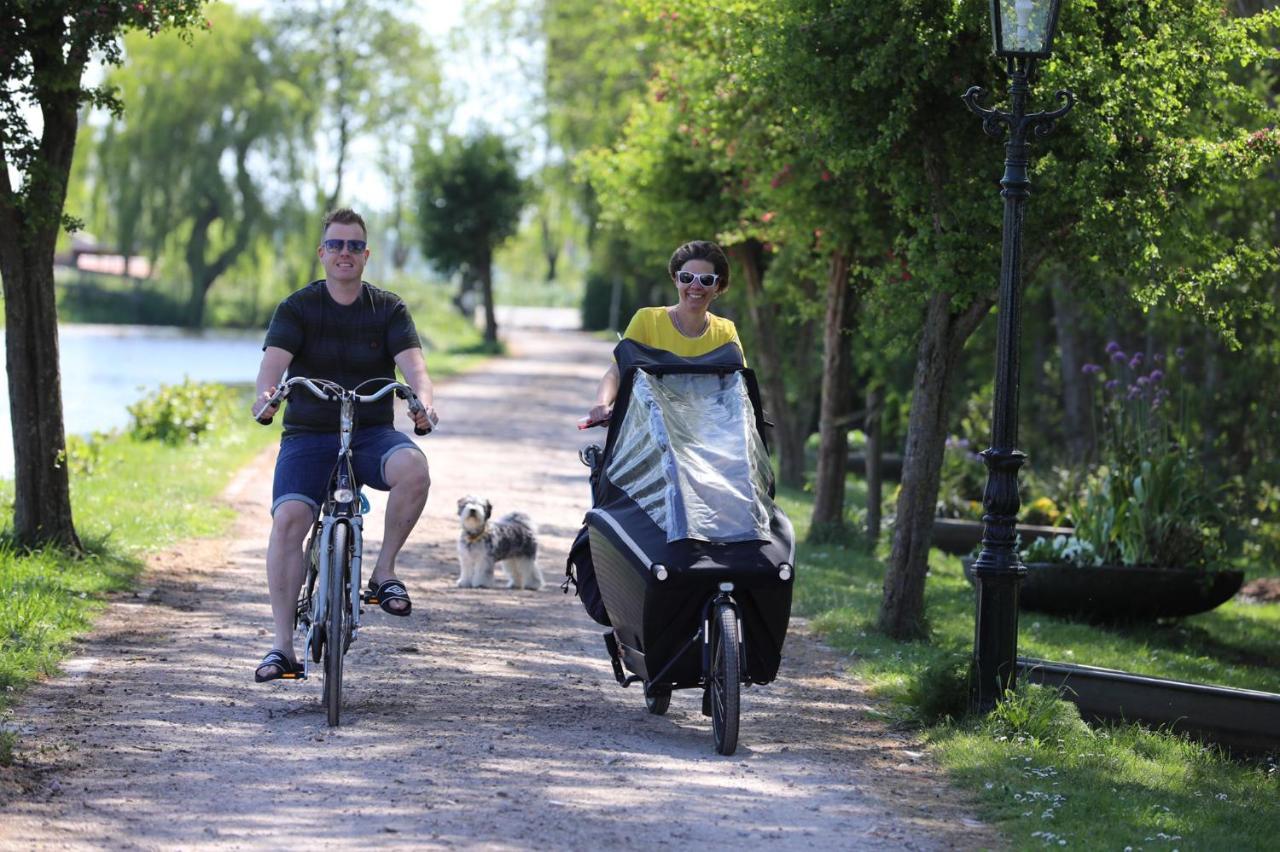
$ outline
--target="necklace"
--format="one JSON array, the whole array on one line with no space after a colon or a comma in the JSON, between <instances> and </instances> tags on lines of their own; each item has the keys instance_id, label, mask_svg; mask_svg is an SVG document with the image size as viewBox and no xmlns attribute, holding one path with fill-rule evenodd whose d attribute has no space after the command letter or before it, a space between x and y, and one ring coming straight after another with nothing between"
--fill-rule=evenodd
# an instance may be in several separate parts
<instances>
[{"instance_id":1,"label":"necklace","mask_svg":"<svg viewBox=\"0 0 1280 852\"><path fill-rule=\"evenodd\" d=\"M672 309L668 313L677 331L683 336L690 338L695 338L700 337L705 334L709 326L709 317L704 314L704 321L701 329L696 335L687 333L680 323L676 310Z\"/></svg>"}]
</instances>

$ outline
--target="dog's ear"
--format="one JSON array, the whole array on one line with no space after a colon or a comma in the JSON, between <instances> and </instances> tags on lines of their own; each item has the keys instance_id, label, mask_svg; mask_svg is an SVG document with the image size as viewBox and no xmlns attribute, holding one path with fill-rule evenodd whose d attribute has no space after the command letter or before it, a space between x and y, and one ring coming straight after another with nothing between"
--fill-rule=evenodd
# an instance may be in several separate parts
<instances>
[{"instance_id":1,"label":"dog's ear","mask_svg":"<svg viewBox=\"0 0 1280 852\"><path fill-rule=\"evenodd\" d=\"M457 507L460 512L469 500L469 497L463 497L458 499L457 503Z\"/></svg>"},{"instance_id":2,"label":"dog's ear","mask_svg":"<svg viewBox=\"0 0 1280 852\"><path fill-rule=\"evenodd\" d=\"M491 516L492 508L490 501L486 499L485 501L484 499L485 515L486 520Z\"/></svg>"}]
</instances>

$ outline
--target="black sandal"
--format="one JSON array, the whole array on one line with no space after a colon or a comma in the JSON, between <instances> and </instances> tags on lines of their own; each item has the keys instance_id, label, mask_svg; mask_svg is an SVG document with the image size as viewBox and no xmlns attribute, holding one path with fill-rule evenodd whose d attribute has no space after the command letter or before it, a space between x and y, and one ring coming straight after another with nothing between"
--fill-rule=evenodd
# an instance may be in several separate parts
<instances>
[{"instance_id":1,"label":"black sandal","mask_svg":"<svg viewBox=\"0 0 1280 852\"><path fill-rule=\"evenodd\" d=\"M406 588L400 580L392 578L375 586L374 580L370 579L367 591L364 597L365 602L378 605L385 612L391 615L403 617L410 615L412 609L412 605ZM392 608L388 605L394 601L403 601L406 605L402 608Z\"/></svg>"},{"instance_id":2,"label":"black sandal","mask_svg":"<svg viewBox=\"0 0 1280 852\"><path fill-rule=\"evenodd\" d=\"M305 679L305 667L300 663L292 662L281 650L272 649L263 659L255 671L255 681L261 683L279 679ZM262 670L272 666L278 673L263 675Z\"/></svg>"}]
</instances>

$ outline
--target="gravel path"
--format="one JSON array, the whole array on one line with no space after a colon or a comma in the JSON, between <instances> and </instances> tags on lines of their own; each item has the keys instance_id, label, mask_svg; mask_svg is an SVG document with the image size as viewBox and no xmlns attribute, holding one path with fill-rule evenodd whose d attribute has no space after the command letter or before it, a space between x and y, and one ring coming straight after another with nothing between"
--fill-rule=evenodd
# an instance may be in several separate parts
<instances>
[{"instance_id":1,"label":"gravel path","mask_svg":"<svg viewBox=\"0 0 1280 852\"><path fill-rule=\"evenodd\" d=\"M778 682L745 691L739 750L730 758L716 756L697 693L677 691L667 717L647 715L639 688L620 689L613 679L597 626L558 588L565 554L588 503L584 469L575 456L583 437L574 427L608 358L608 345L576 333L526 330L510 334L514 356L439 386L440 432L423 440L434 478L428 508L399 561L416 609L407 621L372 612L348 657L343 728L326 728L318 681L254 685L252 669L267 647L269 613L262 571L274 453L269 451L240 473L224 497L244 510L229 540L190 542L151 560L141 593L117 599L59 676L28 691L8 722L21 733L14 767L0 771L0 848L302 848L320 843L402 848L591 849L705 843L753 848L984 848L1001 845L991 829L968 817L968 804L947 788L918 746L874 718L862 686L841 672L841 660L794 620ZM539 529L547 587L541 593L456 589L456 499L468 492L490 497L497 513L525 510ZM366 553L376 552L378 530L372 523Z\"/></svg>"}]
</instances>

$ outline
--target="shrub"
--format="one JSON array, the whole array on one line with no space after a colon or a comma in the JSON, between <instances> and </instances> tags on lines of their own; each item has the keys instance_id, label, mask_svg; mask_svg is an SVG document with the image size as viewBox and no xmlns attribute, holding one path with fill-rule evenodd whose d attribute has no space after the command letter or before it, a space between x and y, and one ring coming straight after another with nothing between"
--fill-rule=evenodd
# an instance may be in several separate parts
<instances>
[{"instance_id":1,"label":"shrub","mask_svg":"<svg viewBox=\"0 0 1280 852\"><path fill-rule=\"evenodd\" d=\"M1056 689L1033 684L1023 684L1016 689L1007 691L990 714L983 721L983 727L993 735L1015 739L1021 736L1034 744L1049 743L1074 737L1091 735L1091 731L1082 719L1076 706L1063 698Z\"/></svg>"},{"instance_id":2,"label":"shrub","mask_svg":"<svg viewBox=\"0 0 1280 852\"><path fill-rule=\"evenodd\" d=\"M908 686L904 698L912 707L915 718L923 724L932 725L948 720L962 719L968 711L971 671L971 660L968 655L960 653L949 653L934 660L916 674Z\"/></svg>"},{"instance_id":3,"label":"shrub","mask_svg":"<svg viewBox=\"0 0 1280 852\"><path fill-rule=\"evenodd\" d=\"M134 421L129 434L137 440L157 440L171 445L198 441L207 433L215 430L228 421L234 408L235 392L224 385L199 383L186 379L180 385L161 385L158 390L127 408Z\"/></svg>"}]
</instances>

